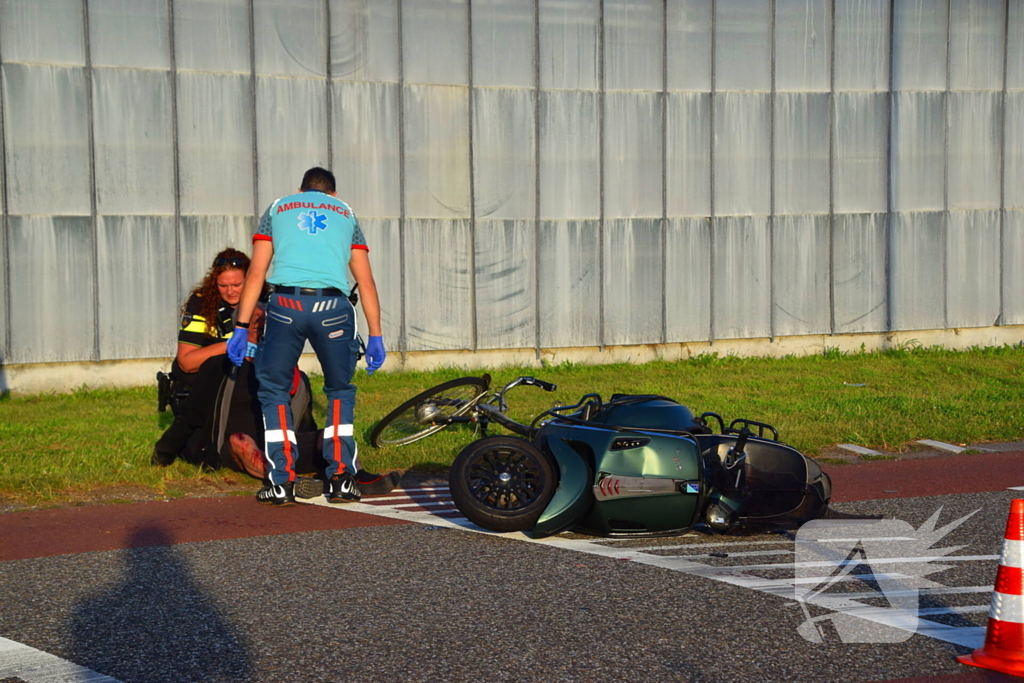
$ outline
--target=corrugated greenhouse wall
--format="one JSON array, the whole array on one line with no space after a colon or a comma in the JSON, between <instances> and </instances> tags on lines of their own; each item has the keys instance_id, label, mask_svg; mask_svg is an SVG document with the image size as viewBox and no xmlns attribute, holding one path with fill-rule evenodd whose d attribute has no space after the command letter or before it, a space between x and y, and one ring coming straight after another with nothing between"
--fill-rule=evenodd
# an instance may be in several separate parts
<instances>
[{"instance_id":1,"label":"corrugated greenhouse wall","mask_svg":"<svg viewBox=\"0 0 1024 683\"><path fill-rule=\"evenodd\" d=\"M217 249L229 243L247 249L254 218L269 201L295 188L305 167L332 166L367 235L384 307L385 338L391 350L549 348L1024 324L1024 0L214 0L0 0L0 199L2 203L0 354L3 364L166 357L173 354L178 307Z\"/></svg>"}]
</instances>

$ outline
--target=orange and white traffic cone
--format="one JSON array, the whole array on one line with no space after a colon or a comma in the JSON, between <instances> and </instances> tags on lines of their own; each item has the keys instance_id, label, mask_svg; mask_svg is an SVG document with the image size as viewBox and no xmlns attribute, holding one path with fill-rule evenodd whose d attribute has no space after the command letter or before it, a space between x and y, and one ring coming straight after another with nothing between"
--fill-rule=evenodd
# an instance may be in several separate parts
<instances>
[{"instance_id":1,"label":"orange and white traffic cone","mask_svg":"<svg viewBox=\"0 0 1024 683\"><path fill-rule=\"evenodd\" d=\"M1024 576L1024 500L1018 499L1012 502L1006 530L1001 558L996 577L984 646L970 654L957 657L960 663L1024 677Z\"/></svg>"}]
</instances>

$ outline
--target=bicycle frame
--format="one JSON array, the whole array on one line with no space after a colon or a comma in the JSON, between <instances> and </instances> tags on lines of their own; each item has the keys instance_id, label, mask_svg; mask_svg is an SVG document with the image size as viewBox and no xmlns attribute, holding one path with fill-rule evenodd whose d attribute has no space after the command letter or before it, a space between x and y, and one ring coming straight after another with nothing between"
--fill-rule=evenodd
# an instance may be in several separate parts
<instances>
[{"instance_id":1,"label":"bicycle frame","mask_svg":"<svg viewBox=\"0 0 1024 683\"><path fill-rule=\"evenodd\" d=\"M508 406L505 394L512 389L521 385L539 386L547 391L554 391L557 386L529 376L520 376L499 389L488 395L486 391L470 401L472 408L460 415L444 419L443 424L478 424L485 436L488 423L493 421L510 431L521 436L531 438L535 428L533 424L527 425L519 422L507 416ZM441 420L435 424L442 424Z\"/></svg>"}]
</instances>

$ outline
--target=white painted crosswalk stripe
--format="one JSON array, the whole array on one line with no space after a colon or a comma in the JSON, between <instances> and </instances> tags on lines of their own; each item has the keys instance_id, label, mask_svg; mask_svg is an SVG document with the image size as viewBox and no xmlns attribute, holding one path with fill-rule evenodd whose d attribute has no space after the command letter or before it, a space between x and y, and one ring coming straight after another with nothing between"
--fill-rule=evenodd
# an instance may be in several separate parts
<instances>
[{"instance_id":1,"label":"white painted crosswalk stripe","mask_svg":"<svg viewBox=\"0 0 1024 683\"><path fill-rule=\"evenodd\" d=\"M121 683L116 679L99 673L56 656L14 641L0 637L0 679L11 678L21 679L27 683Z\"/></svg>"}]
</instances>

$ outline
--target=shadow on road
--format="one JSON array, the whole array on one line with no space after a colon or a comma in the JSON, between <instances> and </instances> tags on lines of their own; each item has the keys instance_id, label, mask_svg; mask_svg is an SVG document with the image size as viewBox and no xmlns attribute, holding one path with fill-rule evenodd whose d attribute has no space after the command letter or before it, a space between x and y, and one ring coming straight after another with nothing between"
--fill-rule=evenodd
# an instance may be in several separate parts
<instances>
[{"instance_id":1,"label":"shadow on road","mask_svg":"<svg viewBox=\"0 0 1024 683\"><path fill-rule=\"evenodd\" d=\"M71 618L72 660L91 669L130 683L136 681L250 681L253 666L250 649L215 603L195 581L188 566L162 528L150 525L135 531L130 540L123 577L76 607Z\"/></svg>"}]
</instances>

